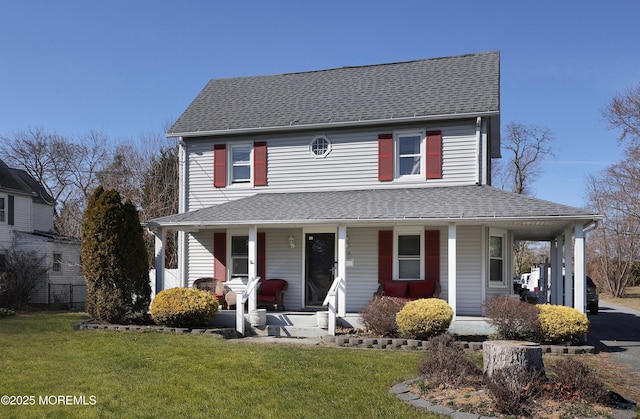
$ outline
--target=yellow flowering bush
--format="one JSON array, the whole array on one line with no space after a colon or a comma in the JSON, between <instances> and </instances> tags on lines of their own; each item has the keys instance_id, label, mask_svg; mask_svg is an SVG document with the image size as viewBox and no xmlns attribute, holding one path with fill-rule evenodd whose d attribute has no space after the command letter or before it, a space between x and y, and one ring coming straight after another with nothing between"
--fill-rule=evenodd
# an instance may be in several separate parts
<instances>
[{"instance_id":1,"label":"yellow flowering bush","mask_svg":"<svg viewBox=\"0 0 640 419\"><path fill-rule=\"evenodd\" d=\"M409 302L400 310L396 316L396 322L398 327L398 331L404 336L417 339L424 339L444 333L450 325L453 317L453 311L449 305L443 300L434 298L420 299Z\"/></svg>"},{"instance_id":2,"label":"yellow flowering bush","mask_svg":"<svg viewBox=\"0 0 640 419\"><path fill-rule=\"evenodd\" d=\"M575 340L583 336L588 331L590 324L586 315L573 308L569 307L545 304L543 305L538 305L540 312L538 318L541 330L541 339L543 343L558 343Z\"/></svg>"},{"instance_id":3,"label":"yellow flowering bush","mask_svg":"<svg viewBox=\"0 0 640 419\"><path fill-rule=\"evenodd\" d=\"M156 324L165 326L182 327L206 324L218 310L219 304L217 299L208 292L190 288L173 288L159 292L151 303L151 317Z\"/></svg>"}]
</instances>

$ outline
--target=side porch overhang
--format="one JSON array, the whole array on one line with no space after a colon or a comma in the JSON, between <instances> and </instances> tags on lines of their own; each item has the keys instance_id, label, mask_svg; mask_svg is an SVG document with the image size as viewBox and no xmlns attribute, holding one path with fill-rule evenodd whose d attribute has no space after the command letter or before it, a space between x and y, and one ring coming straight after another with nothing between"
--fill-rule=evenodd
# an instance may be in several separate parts
<instances>
[{"instance_id":1,"label":"side porch overhang","mask_svg":"<svg viewBox=\"0 0 640 419\"><path fill-rule=\"evenodd\" d=\"M601 218L596 214L580 209L511 193L487 186L470 185L464 186L319 192L263 193L201 209L149 221L145 225L156 233L156 266L164 266L164 229L192 232L204 230L239 228L247 229L249 238L249 276L248 291L245 296L250 308L255 308L255 289L251 290L252 280L257 277L256 265L257 255L257 229L281 229L328 225L337 226L337 270L333 293L325 301L336 316L344 316L347 297L344 284L347 280L347 231L350 227L419 225L427 227L446 226L447 257L447 301L456 314L458 290L457 282L458 254L458 228L469 225L482 225L488 228L497 228L509 231L512 240L545 241L551 243L551 289L552 303L573 306L582 312L586 303L585 272L585 233ZM162 290L164 282L163 269L156 269L156 291ZM576 280L573 294L562 299L562 289L571 289L573 276ZM565 269L564 284L562 277L563 265Z\"/></svg>"}]
</instances>

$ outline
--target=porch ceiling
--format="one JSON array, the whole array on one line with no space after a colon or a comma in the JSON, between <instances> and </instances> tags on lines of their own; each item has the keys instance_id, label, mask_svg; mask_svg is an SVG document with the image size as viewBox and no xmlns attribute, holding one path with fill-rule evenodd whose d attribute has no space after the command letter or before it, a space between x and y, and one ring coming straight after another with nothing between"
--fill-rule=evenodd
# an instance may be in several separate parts
<instances>
[{"instance_id":1,"label":"porch ceiling","mask_svg":"<svg viewBox=\"0 0 640 419\"><path fill-rule=\"evenodd\" d=\"M336 223L352 225L411 224L482 224L510 229L518 240L550 240L575 223L590 224L600 219L600 215L581 209L512 193L485 185L381 189L342 191L275 193L261 193L245 198L185 213L150 220L146 224L150 228L159 227L182 229L221 228L232 226L255 225L263 227L290 225L303 225Z\"/></svg>"}]
</instances>

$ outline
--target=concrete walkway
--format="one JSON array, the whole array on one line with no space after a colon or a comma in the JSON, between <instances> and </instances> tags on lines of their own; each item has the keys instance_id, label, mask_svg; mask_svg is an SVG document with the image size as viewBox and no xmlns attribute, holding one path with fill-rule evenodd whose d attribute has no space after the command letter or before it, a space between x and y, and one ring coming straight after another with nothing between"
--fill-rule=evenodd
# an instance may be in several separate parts
<instances>
[{"instance_id":1,"label":"concrete walkway","mask_svg":"<svg viewBox=\"0 0 640 419\"><path fill-rule=\"evenodd\" d=\"M596 315L588 315L591 325L590 331L588 337L588 344L596 347L598 351L609 353L612 360L629 366L631 370L640 375L640 311L631 309L616 305L606 301L600 300L600 313Z\"/></svg>"}]
</instances>

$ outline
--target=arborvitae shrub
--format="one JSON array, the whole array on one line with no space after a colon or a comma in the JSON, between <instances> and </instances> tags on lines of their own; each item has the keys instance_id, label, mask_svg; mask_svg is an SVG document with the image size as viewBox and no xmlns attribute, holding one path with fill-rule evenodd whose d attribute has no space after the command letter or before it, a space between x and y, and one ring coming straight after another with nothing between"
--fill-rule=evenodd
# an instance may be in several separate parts
<instances>
[{"instance_id":1,"label":"arborvitae shrub","mask_svg":"<svg viewBox=\"0 0 640 419\"><path fill-rule=\"evenodd\" d=\"M217 313L219 305L217 299L208 292L189 288L173 288L159 292L151 303L151 315L153 320L156 324L165 326L182 327L204 325Z\"/></svg>"},{"instance_id":2,"label":"arborvitae shrub","mask_svg":"<svg viewBox=\"0 0 640 419\"><path fill-rule=\"evenodd\" d=\"M363 308L360 314L363 323L367 329L382 336L393 337L398 333L396 321L396 315L404 306L408 300L394 297L376 296Z\"/></svg>"},{"instance_id":3,"label":"arborvitae shrub","mask_svg":"<svg viewBox=\"0 0 640 419\"><path fill-rule=\"evenodd\" d=\"M535 341L539 339L540 331L540 325L538 320L539 310L537 306L524 302L518 300L508 296L496 296L488 299L483 303L483 307L488 323L496 327L498 338L512 340L531 340Z\"/></svg>"},{"instance_id":4,"label":"arborvitae shrub","mask_svg":"<svg viewBox=\"0 0 640 419\"><path fill-rule=\"evenodd\" d=\"M453 311L444 300L433 298L427 299L420 299L408 302L401 311L397 313L396 320L399 333L404 336L416 339L426 339L444 333L450 325L453 317Z\"/></svg>"},{"instance_id":5,"label":"arborvitae shrub","mask_svg":"<svg viewBox=\"0 0 640 419\"><path fill-rule=\"evenodd\" d=\"M136 313L147 311L150 298L150 288L148 274L148 258L137 213L131 202L123 203L119 192L98 187L91 196L84 214L82 236L82 250L83 272L87 285L86 311L96 320L112 322L119 322Z\"/></svg>"},{"instance_id":6,"label":"arborvitae shrub","mask_svg":"<svg viewBox=\"0 0 640 419\"><path fill-rule=\"evenodd\" d=\"M588 332L590 323L586 315L573 308L569 307L545 304L538 306L540 313L538 317L541 330L541 343L560 343L575 340L580 338Z\"/></svg>"}]
</instances>

